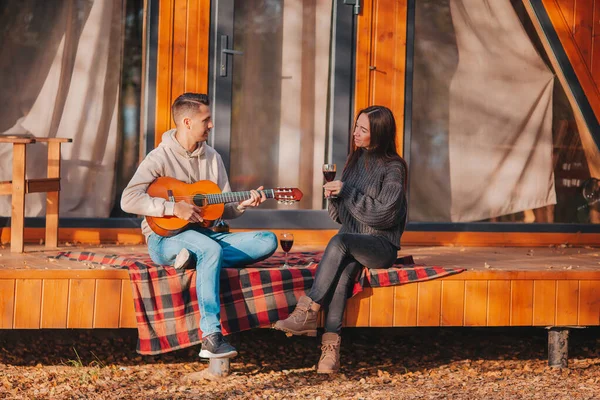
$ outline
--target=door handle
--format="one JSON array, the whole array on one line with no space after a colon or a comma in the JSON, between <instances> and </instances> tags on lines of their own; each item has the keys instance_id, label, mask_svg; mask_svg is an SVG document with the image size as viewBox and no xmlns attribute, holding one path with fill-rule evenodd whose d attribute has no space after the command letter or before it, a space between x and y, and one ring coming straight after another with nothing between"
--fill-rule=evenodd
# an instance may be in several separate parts
<instances>
[{"instance_id":1,"label":"door handle","mask_svg":"<svg viewBox=\"0 0 600 400\"><path fill-rule=\"evenodd\" d=\"M228 48L228 35L221 35L220 40L221 47L220 66L220 76L223 77L227 76L227 59L228 55L242 55L245 53L242 51L234 50Z\"/></svg>"}]
</instances>

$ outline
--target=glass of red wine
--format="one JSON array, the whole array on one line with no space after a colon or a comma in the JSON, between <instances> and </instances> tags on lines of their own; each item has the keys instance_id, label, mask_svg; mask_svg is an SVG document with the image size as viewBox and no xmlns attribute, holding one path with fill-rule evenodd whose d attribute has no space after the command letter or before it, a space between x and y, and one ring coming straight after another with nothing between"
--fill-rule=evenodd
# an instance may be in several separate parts
<instances>
[{"instance_id":1,"label":"glass of red wine","mask_svg":"<svg viewBox=\"0 0 600 400\"><path fill-rule=\"evenodd\" d=\"M330 182L334 180L336 175L336 164L324 164L322 169L324 177L327 182ZM331 198L334 198L337 197L332 195Z\"/></svg>"},{"instance_id":2,"label":"glass of red wine","mask_svg":"<svg viewBox=\"0 0 600 400\"><path fill-rule=\"evenodd\" d=\"M289 268L290 266L288 263L288 254L293 246L294 238L293 234L285 232L280 234L280 242L283 252L284 250L285 256L285 262L283 266L285 268Z\"/></svg>"}]
</instances>

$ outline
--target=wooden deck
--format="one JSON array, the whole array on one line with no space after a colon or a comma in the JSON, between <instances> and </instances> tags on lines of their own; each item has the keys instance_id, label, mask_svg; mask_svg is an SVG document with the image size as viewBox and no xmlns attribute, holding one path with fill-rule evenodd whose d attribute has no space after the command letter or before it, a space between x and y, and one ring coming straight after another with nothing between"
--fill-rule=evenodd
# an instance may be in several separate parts
<instances>
[{"instance_id":1,"label":"wooden deck","mask_svg":"<svg viewBox=\"0 0 600 400\"><path fill-rule=\"evenodd\" d=\"M402 254L412 254L417 261L430 265L457 266L468 269L460 274L436 280L393 287L368 289L349 301L345 326L375 327L462 326L600 326L600 248L572 248L563 246L538 248L464 247L418 247L404 248ZM103 267L89 263L68 261L50 261L47 256L56 253L39 246L29 246L24 254L10 253L8 246L0 250L0 329L81 328L135 328L136 324L129 278L126 270ZM92 251L113 254L146 251L145 246L129 246L63 247L59 249ZM312 246L297 247L293 250L315 250Z\"/></svg>"}]
</instances>

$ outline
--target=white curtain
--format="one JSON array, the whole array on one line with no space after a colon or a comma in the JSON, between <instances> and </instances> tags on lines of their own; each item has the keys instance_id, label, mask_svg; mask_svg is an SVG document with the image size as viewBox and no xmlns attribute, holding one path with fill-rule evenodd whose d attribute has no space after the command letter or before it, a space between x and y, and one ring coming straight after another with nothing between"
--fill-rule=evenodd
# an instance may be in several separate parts
<instances>
[{"instance_id":1,"label":"white curtain","mask_svg":"<svg viewBox=\"0 0 600 400\"><path fill-rule=\"evenodd\" d=\"M2 60L18 58L16 62L4 65L1 81L2 93L1 105L13 104L0 111L0 134L31 134L38 137L70 137L74 143L62 145L61 196L60 212L62 217L107 217L111 211L114 194L115 167L122 39L123 13L122 0L66 0L47 2L12 0L2 16L2 20L11 20L20 34L27 35L30 42L5 34L2 38ZM40 178L46 175L46 146L41 144L28 145L27 178ZM11 180L12 160L11 145L1 145L0 150L0 180ZM45 194L31 194L26 196L26 216L39 216L44 214ZM0 201L0 215L9 216L11 209L9 196L1 196ZM13 18L19 12L29 24L17 26L22 19Z\"/></svg>"},{"instance_id":2,"label":"white curtain","mask_svg":"<svg viewBox=\"0 0 600 400\"><path fill-rule=\"evenodd\" d=\"M414 221L440 221L463 222L476 221L536 208L556 203L552 158L552 98L554 77L535 49L509 1L475 0L450 0L438 11L451 25L438 24L423 31L417 43L416 58L422 58L415 66L415 98L426 110L416 108L411 153L411 191L410 219ZM419 82L419 66L435 79L428 82ZM417 3L417 12L422 12L422 18L429 18L427 5Z\"/></svg>"}]
</instances>

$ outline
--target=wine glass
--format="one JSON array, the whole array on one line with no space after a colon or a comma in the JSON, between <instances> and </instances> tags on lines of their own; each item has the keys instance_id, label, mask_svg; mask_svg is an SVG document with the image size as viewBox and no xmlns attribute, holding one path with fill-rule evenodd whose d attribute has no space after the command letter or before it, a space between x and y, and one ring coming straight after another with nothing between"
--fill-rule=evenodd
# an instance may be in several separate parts
<instances>
[{"instance_id":1,"label":"wine glass","mask_svg":"<svg viewBox=\"0 0 600 400\"><path fill-rule=\"evenodd\" d=\"M324 164L322 169L324 177L327 182L330 182L334 180L336 175L336 164ZM331 198L334 198L337 197L332 195Z\"/></svg>"},{"instance_id":2,"label":"wine glass","mask_svg":"<svg viewBox=\"0 0 600 400\"><path fill-rule=\"evenodd\" d=\"M283 266L285 268L289 268L290 266L288 263L288 254L292 247L294 241L294 237L292 233L288 233L287 232L280 234L280 242L283 252L284 250L285 256L285 262Z\"/></svg>"},{"instance_id":3,"label":"wine glass","mask_svg":"<svg viewBox=\"0 0 600 400\"><path fill-rule=\"evenodd\" d=\"M590 178L583 182L582 189L582 193L585 200L589 206L592 206L599 202L600 202L600 181L595 178Z\"/></svg>"}]
</instances>

